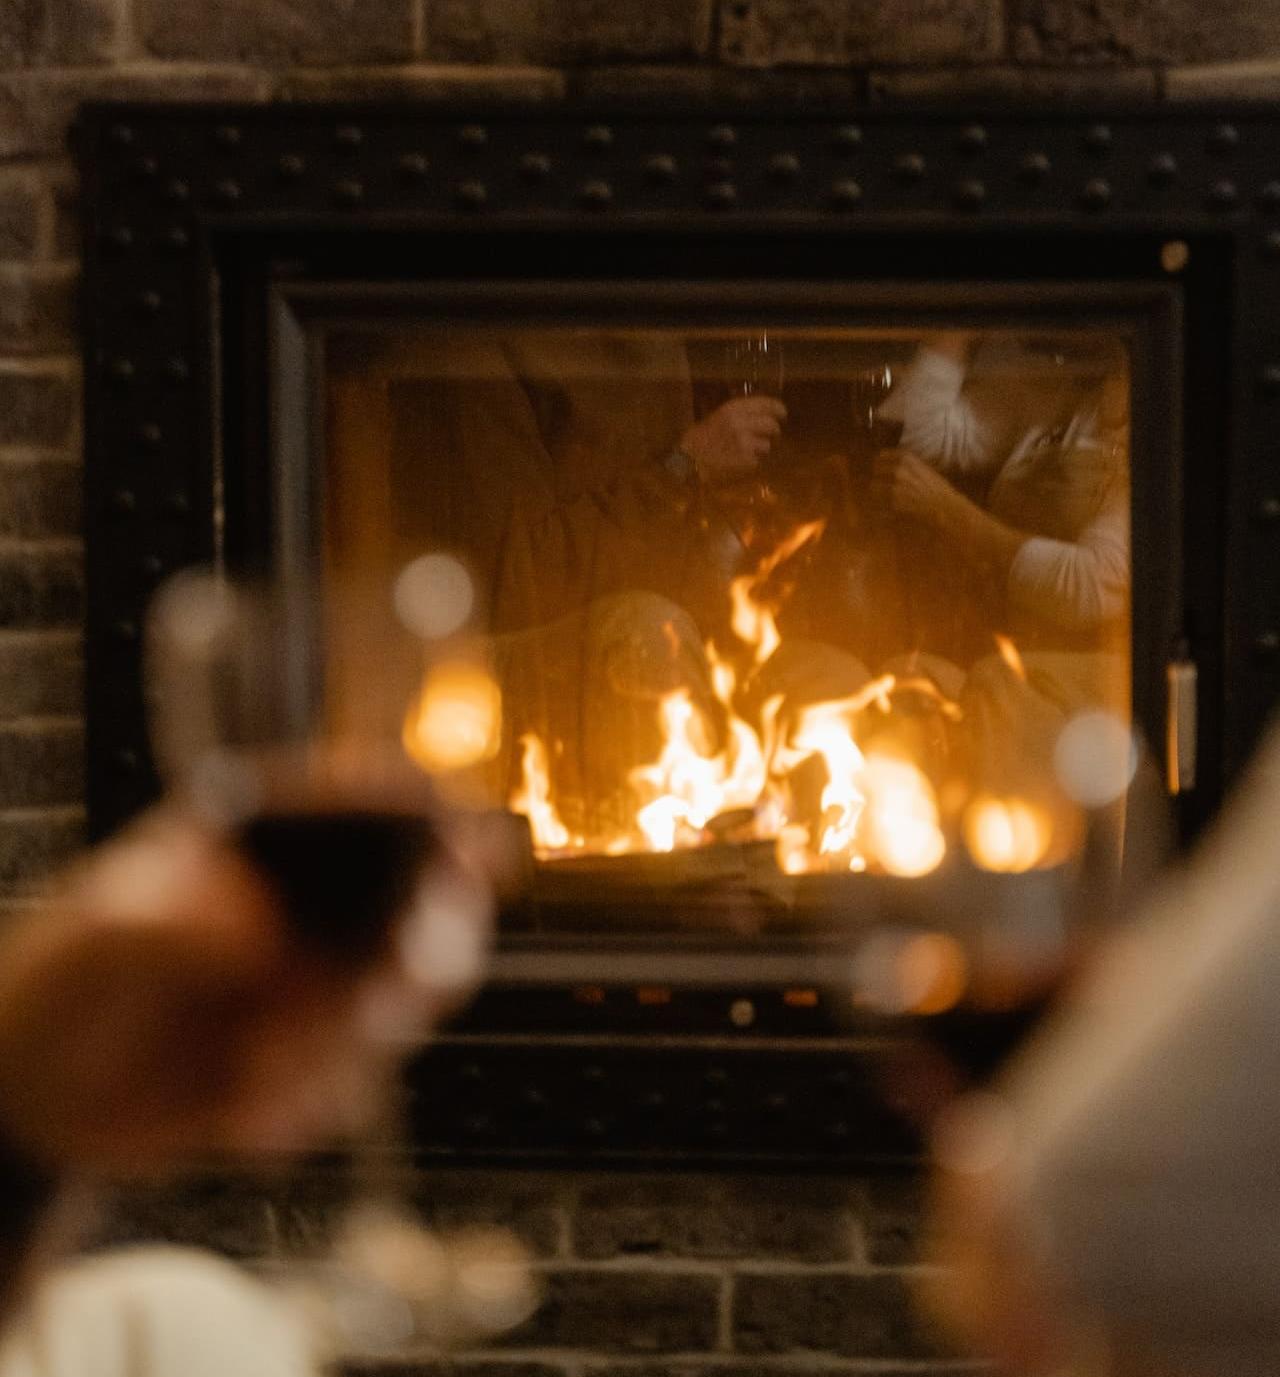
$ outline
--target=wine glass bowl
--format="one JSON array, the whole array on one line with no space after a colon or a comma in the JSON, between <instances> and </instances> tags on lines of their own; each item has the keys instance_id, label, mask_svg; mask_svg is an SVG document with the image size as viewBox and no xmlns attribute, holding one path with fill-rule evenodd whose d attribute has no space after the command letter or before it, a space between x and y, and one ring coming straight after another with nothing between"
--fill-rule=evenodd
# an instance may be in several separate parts
<instances>
[{"instance_id":1,"label":"wine glass bowl","mask_svg":"<svg viewBox=\"0 0 1280 1377\"><path fill-rule=\"evenodd\" d=\"M273 893L300 953L358 971L391 958L437 1007L455 1006L483 974L490 899L459 865L457 855L493 850L494 837L475 837L484 818L461 815L449 795L449 776L482 763L502 726L493 684L470 631L474 599L466 570L452 558L430 554L377 581L247 585L204 572L181 575L157 595L147 626L147 682L154 757L171 797L240 849ZM373 1087L373 1112L350 1144L355 1197L338 1222L327 1258L285 1260L283 1281L334 1358L486 1337L527 1314L537 1296L517 1244L493 1249L500 1305L478 1319L468 1286L476 1266L474 1241L438 1235L424 1226L407 1196L414 1154L405 1136L397 1062L423 1039L399 1018L376 1019L370 1009L366 1074ZM451 741L448 761L437 769L431 713L459 714L468 726L466 753ZM479 692L488 713L458 699L457 683Z\"/></svg>"},{"instance_id":2,"label":"wine glass bowl","mask_svg":"<svg viewBox=\"0 0 1280 1377\"><path fill-rule=\"evenodd\" d=\"M297 935L355 963L375 955L392 923L409 908L417 880L440 852L442 815L432 781L406 758L398 742L405 706L435 650L426 642L410 647L389 636L366 692L352 684L346 663L356 631L366 641L380 620L364 602L326 606L289 588L250 587L190 572L160 591L148 622L148 684L154 754L166 787L208 824L232 837L272 887Z\"/></svg>"},{"instance_id":3,"label":"wine glass bowl","mask_svg":"<svg viewBox=\"0 0 1280 1377\"><path fill-rule=\"evenodd\" d=\"M762 331L757 334L738 337L731 340L724 347L724 381L730 397L766 396L776 398L782 398L785 382L785 361L782 346L776 337Z\"/></svg>"},{"instance_id":4,"label":"wine glass bowl","mask_svg":"<svg viewBox=\"0 0 1280 1377\"><path fill-rule=\"evenodd\" d=\"M887 363L854 370L849 381L849 398L852 427L858 445L872 454L897 446L901 438L903 422L884 417L880 414L881 405L891 392L894 382L893 368Z\"/></svg>"}]
</instances>

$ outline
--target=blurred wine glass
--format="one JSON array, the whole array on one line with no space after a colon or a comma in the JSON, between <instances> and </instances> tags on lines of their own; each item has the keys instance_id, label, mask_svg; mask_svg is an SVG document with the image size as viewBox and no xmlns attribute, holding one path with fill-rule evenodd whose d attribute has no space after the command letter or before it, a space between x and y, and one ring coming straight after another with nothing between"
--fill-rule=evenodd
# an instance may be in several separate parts
<instances>
[{"instance_id":1,"label":"blurred wine glass","mask_svg":"<svg viewBox=\"0 0 1280 1377\"><path fill-rule=\"evenodd\" d=\"M456 1002L479 983L485 966L488 900L451 860L477 823L457 806L458 785L499 749L501 696L477 648L472 626L474 595L468 570L450 556L427 554L378 581L324 588L299 581L249 587L205 573L185 573L159 593L148 622L147 681L154 755L169 794L237 844L272 888L300 943L324 959L358 966L392 954L447 1002ZM527 1316L538 1298L520 1244L501 1231L442 1238L425 1228L409 1201L413 1154L404 1132L399 1065L419 1034L388 1019L373 1032L381 1052L369 1122L351 1144L355 1196L336 1226L326 1258L287 1261L288 1289L304 1304L327 1354L335 1359L486 1338Z\"/></svg>"},{"instance_id":2,"label":"blurred wine glass","mask_svg":"<svg viewBox=\"0 0 1280 1377\"><path fill-rule=\"evenodd\" d=\"M881 450L896 447L901 440L902 422L884 417L880 414L881 405L887 398L893 387L894 379L891 365L884 363L854 371L850 379L849 391L852 427L860 447L873 454Z\"/></svg>"},{"instance_id":3,"label":"blurred wine glass","mask_svg":"<svg viewBox=\"0 0 1280 1377\"><path fill-rule=\"evenodd\" d=\"M724 380L731 397L766 396L776 398L782 398L785 382L785 366L783 349L779 341L764 330L757 334L738 337L731 340L724 347Z\"/></svg>"}]
</instances>

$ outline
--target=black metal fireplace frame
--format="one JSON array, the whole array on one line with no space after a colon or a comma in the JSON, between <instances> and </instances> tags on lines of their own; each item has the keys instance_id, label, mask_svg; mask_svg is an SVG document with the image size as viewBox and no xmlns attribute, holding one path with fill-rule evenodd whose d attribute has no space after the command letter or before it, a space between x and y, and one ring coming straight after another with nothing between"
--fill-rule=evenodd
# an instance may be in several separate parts
<instances>
[{"instance_id":1,"label":"black metal fireplace frame","mask_svg":"<svg viewBox=\"0 0 1280 1377\"><path fill-rule=\"evenodd\" d=\"M1280 468L1273 451L1280 399L1280 112L1268 107L1022 111L875 110L832 113L309 105L277 107L97 105L83 111L75 138L84 181L88 724L88 797L92 832L107 833L154 797L141 683L140 628L150 589L170 570L219 557L238 568L272 562L281 439L271 387L281 301L300 300L317 284L364 280L568 284L628 276L652 280L1109 282L1122 292L1172 293L1183 316L1182 477L1156 526L1135 526L1135 544L1163 541L1179 573L1154 640L1139 648L1149 668L1183 648L1200 666L1200 788L1182 804L1186 831L1196 830L1244 759L1280 689ZM877 1105L866 1050L893 1044L893 1031L839 1033L813 1013L762 1019L749 1034L725 1019L735 1000L765 1012L782 994L778 979L753 984L748 971L685 989L660 1009L603 1016L569 1004L569 980L530 988L507 960L508 983L483 999L464 1028L417 1069L424 1151L502 1160L798 1163L898 1160L913 1152L913 1135Z\"/></svg>"}]
</instances>

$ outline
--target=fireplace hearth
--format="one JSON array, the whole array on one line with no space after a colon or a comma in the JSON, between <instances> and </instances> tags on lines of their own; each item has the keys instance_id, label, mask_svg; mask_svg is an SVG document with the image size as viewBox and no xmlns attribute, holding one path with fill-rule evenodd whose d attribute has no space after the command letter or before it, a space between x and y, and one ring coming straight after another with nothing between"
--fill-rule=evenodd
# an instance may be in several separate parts
<instances>
[{"instance_id":1,"label":"fireplace hearth","mask_svg":"<svg viewBox=\"0 0 1280 1377\"><path fill-rule=\"evenodd\" d=\"M1276 501L1268 447L1280 390L1274 303L1280 281L1280 172L1270 109L986 113L698 111L96 106L77 135L85 187L90 822L105 834L156 794L145 730L139 630L157 580L193 562L304 579L398 565L419 549L447 547L473 570L508 719L500 745L472 771L478 799L528 816L539 859L533 886L507 906L490 986L454 1030L412 1068L422 1152L500 1161L887 1162L919 1150L913 1114L938 1058L978 1075L1031 1023L1047 990L985 1005L936 994L954 957L975 989L1022 914L1050 914L1062 945L1078 917L1055 910L1061 874L1120 846L1077 832L1045 786L1059 728L1086 707L1138 725L1168 782L1183 840L1208 819L1276 699L1278 582L1268 551ZM900 475L882 455L924 443L921 413L892 400L930 367L1024 423L949 474L971 509L1112 563L1107 608L1016 616L927 537L874 515ZM859 953L890 936L935 963L934 997L890 1011L850 1000ZM720 481L699 425L718 415L758 459ZM722 535L733 547L718 583L689 572Z\"/></svg>"}]
</instances>

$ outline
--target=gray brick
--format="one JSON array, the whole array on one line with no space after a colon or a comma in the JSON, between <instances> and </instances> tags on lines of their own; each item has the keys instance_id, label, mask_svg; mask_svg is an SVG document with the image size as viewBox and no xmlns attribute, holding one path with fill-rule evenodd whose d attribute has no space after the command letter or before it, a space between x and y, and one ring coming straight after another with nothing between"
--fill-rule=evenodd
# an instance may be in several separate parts
<instances>
[{"instance_id":1,"label":"gray brick","mask_svg":"<svg viewBox=\"0 0 1280 1377\"><path fill-rule=\"evenodd\" d=\"M513 4L508 0L428 0L427 19L428 51L432 57L448 61L572 63L696 58L706 55L711 37L712 0L651 0L643 5L620 3L615 0L534 0L530 3Z\"/></svg>"},{"instance_id":2,"label":"gray brick","mask_svg":"<svg viewBox=\"0 0 1280 1377\"><path fill-rule=\"evenodd\" d=\"M0 725L0 808L36 808L80 803L84 794L83 727L79 721L37 721Z\"/></svg>"},{"instance_id":3,"label":"gray brick","mask_svg":"<svg viewBox=\"0 0 1280 1377\"><path fill-rule=\"evenodd\" d=\"M86 1245L91 1250L160 1243L203 1248L240 1261L263 1257L275 1246L267 1195L258 1184L237 1176L220 1174L117 1189L105 1203Z\"/></svg>"},{"instance_id":4,"label":"gray brick","mask_svg":"<svg viewBox=\"0 0 1280 1377\"><path fill-rule=\"evenodd\" d=\"M157 57L211 61L261 62L267 64L381 61L411 58L414 44L413 0L363 0L357 5L344 0L167 0L136 0L135 25L144 48Z\"/></svg>"},{"instance_id":5,"label":"gray brick","mask_svg":"<svg viewBox=\"0 0 1280 1377\"><path fill-rule=\"evenodd\" d=\"M1171 100L1274 100L1280 97L1280 58L1246 62L1229 62L1170 68L1165 72L1165 96Z\"/></svg>"},{"instance_id":6,"label":"gray brick","mask_svg":"<svg viewBox=\"0 0 1280 1377\"><path fill-rule=\"evenodd\" d=\"M0 350L12 353L48 353L71 349L74 339L77 272L73 264L32 266L0 264Z\"/></svg>"},{"instance_id":7,"label":"gray brick","mask_svg":"<svg viewBox=\"0 0 1280 1377\"><path fill-rule=\"evenodd\" d=\"M28 890L71 859L79 850L84 840L84 820L82 811L77 807L52 809L36 809L0 814L0 895L9 896Z\"/></svg>"},{"instance_id":8,"label":"gray brick","mask_svg":"<svg viewBox=\"0 0 1280 1377\"><path fill-rule=\"evenodd\" d=\"M1117 102L1141 103L1153 101L1159 95L1155 70L1141 67L1038 68L1011 66L981 66L927 70L899 70L871 73L868 92L873 100L909 103L1071 105Z\"/></svg>"},{"instance_id":9,"label":"gray brick","mask_svg":"<svg viewBox=\"0 0 1280 1377\"><path fill-rule=\"evenodd\" d=\"M120 38L122 27L122 0L7 0L0 8L0 69L29 66L52 65L71 66L112 60L120 55Z\"/></svg>"},{"instance_id":10,"label":"gray brick","mask_svg":"<svg viewBox=\"0 0 1280 1377\"><path fill-rule=\"evenodd\" d=\"M947 1355L916 1309L904 1278L890 1274L845 1275L824 1272L770 1275L743 1275L736 1280L733 1309L735 1347L746 1353L816 1351L851 1359L893 1360L934 1358Z\"/></svg>"},{"instance_id":11,"label":"gray brick","mask_svg":"<svg viewBox=\"0 0 1280 1377\"><path fill-rule=\"evenodd\" d=\"M38 244L40 203L39 193L32 179L24 176L7 176L0 179L0 259L24 259L32 256Z\"/></svg>"},{"instance_id":12,"label":"gray brick","mask_svg":"<svg viewBox=\"0 0 1280 1377\"><path fill-rule=\"evenodd\" d=\"M912 1265L921 1261L925 1238L925 1214L924 1183L918 1176L885 1176L869 1180L865 1222L865 1228L869 1260L876 1265L889 1266Z\"/></svg>"},{"instance_id":13,"label":"gray brick","mask_svg":"<svg viewBox=\"0 0 1280 1377\"><path fill-rule=\"evenodd\" d=\"M791 1355L784 1359L766 1358L754 1361L749 1359L683 1358L627 1363L601 1362L585 1364L582 1377L963 1377L982 1377L971 1362L949 1362L945 1360L905 1368L896 1364L878 1368L860 1361L846 1365L829 1362L810 1364Z\"/></svg>"},{"instance_id":14,"label":"gray brick","mask_svg":"<svg viewBox=\"0 0 1280 1377\"><path fill-rule=\"evenodd\" d=\"M82 623L84 611L84 584L83 553L79 546L68 542L26 545L21 543L0 542L0 628L23 629L48 628L76 628Z\"/></svg>"},{"instance_id":15,"label":"gray brick","mask_svg":"<svg viewBox=\"0 0 1280 1377\"><path fill-rule=\"evenodd\" d=\"M838 69L805 69L758 70L718 66L618 66L581 69L572 75L573 92L585 100L614 101L660 109L682 106L711 109L727 105L801 111L811 110L834 116L842 110L856 108L864 91L860 74Z\"/></svg>"},{"instance_id":16,"label":"gray brick","mask_svg":"<svg viewBox=\"0 0 1280 1377\"><path fill-rule=\"evenodd\" d=\"M977 61L997 57L1002 41L1002 9L1000 0L902 0L890 6L879 0L719 0L720 56L728 61L757 67L781 64L813 65Z\"/></svg>"},{"instance_id":17,"label":"gray brick","mask_svg":"<svg viewBox=\"0 0 1280 1377\"><path fill-rule=\"evenodd\" d=\"M532 1252L546 1256L559 1251L564 1206L558 1197L561 1188L543 1182L478 1174L437 1171L424 1176L413 1189L414 1204L430 1228L448 1231L473 1225L500 1225L511 1230Z\"/></svg>"},{"instance_id":18,"label":"gray brick","mask_svg":"<svg viewBox=\"0 0 1280 1377\"><path fill-rule=\"evenodd\" d=\"M88 100L111 99L134 101L182 101L259 100L271 95L274 83L269 74L253 69L152 64L144 66L114 66L109 69L12 73L0 76L0 158L67 154L67 130L78 106Z\"/></svg>"},{"instance_id":19,"label":"gray brick","mask_svg":"<svg viewBox=\"0 0 1280 1377\"><path fill-rule=\"evenodd\" d=\"M618 1352L669 1352L711 1350L716 1344L718 1325L719 1279L704 1274L659 1270L556 1271L547 1276L545 1298L535 1317L505 1337L504 1344L525 1347L597 1348Z\"/></svg>"},{"instance_id":20,"label":"gray brick","mask_svg":"<svg viewBox=\"0 0 1280 1377\"><path fill-rule=\"evenodd\" d=\"M313 1166L298 1172L285 1181L272 1183L268 1205L278 1249L291 1256L316 1256L328 1249L351 1201L353 1188L350 1171L339 1165L326 1165L322 1167Z\"/></svg>"},{"instance_id":21,"label":"gray brick","mask_svg":"<svg viewBox=\"0 0 1280 1377\"><path fill-rule=\"evenodd\" d=\"M1135 0L1013 0L1010 19L1015 57L1036 62L1210 62L1280 55L1280 0L1250 0L1249 4L1207 5L1200 0L1165 0L1138 4Z\"/></svg>"},{"instance_id":22,"label":"gray brick","mask_svg":"<svg viewBox=\"0 0 1280 1377\"><path fill-rule=\"evenodd\" d=\"M0 364L0 445L52 448L62 446L73 435L78 405L78 389L72 376L66 370L48 371Z\"/></svg>"},{"instance_id":23,"label":"gray brick","mask_svg":"<svg viewBox=\"0 0 1280 1377\"><path fill-rule=\"evenodd\" d=\"M571 1368L546 1362L461 1359L436 1361L416 1359L399 1362L388 1360L359 1360L342 1363L339 1377L568 1377Z\"/></svg>"},{"instance_id":24,"label":"gray brick","mask_svg":"<svg viewBox=\"0 0 1280 1377\"><path fill-rule=\"evenodd\" d=\"M0 537L32 538L77 535L81 529L83 471L79 463L65 457L0 459Z\"/></svg>"},{"instance_id":25,"label":"gray brick","mask_svg":"<svg viewBox=\"0 0 1280 1377\"><path fill-rule=\"evenodd\" d=\"M416 65L387 67L297 69L281 76L280 94L285 99L364 100L400 100L427 103L449 102L524 103L559 100L564 94L564 77L560 72L532 67L513 67Z\"/></svg>"},{"instance_id":26,"label":"gray brick","mask_svg":"<svg viewBox=\"0 0 1280 1377\"><path fill-rule=\"evenodd\" d=\"M580 1257L601 1259L635 1254L662 1254L700 1258L786 1258L813 1262L850 1260L860 1247L856 1215L848 1188L836 1183L790 1179L785 1181L712 1177L676 1177L654 1180L622 1178L584 1189L574 1221L574 1250Z\"/></svg>"},{"instance_id":27,"label":"gray brick","mask_svg":"<svg viewBox=\"0 0 1280 1377\"><path fill-rule=\"evenodd\" d=\"M82 229L80 211L78 176L71 166L55 163L46 174L54 210L53 251L55 256L61 259L78 259L82 253Z\"/></svg>"},{"instance_id":28,"label":"gray brick","mask_svg":"<svg viewBox=\"0 0 1280 1377\"><path fill-rule=\"evenodd\" d=\"M81 635L77 632L57 632L36 631L0 633L0 720L32 716L71 715L81 711L83 704L83 660Z\"/></svg>"}]
</instances>

